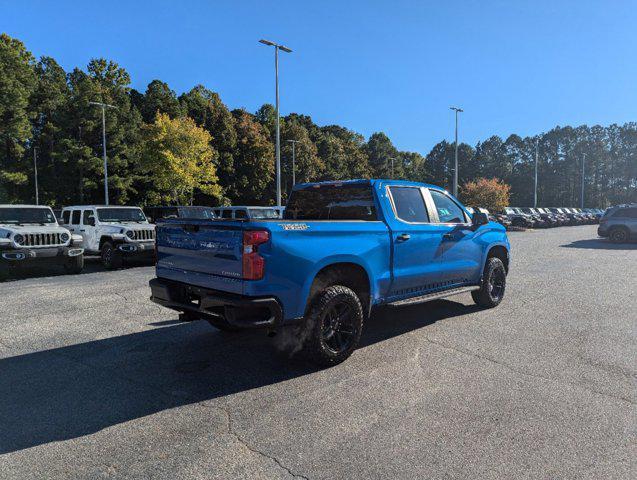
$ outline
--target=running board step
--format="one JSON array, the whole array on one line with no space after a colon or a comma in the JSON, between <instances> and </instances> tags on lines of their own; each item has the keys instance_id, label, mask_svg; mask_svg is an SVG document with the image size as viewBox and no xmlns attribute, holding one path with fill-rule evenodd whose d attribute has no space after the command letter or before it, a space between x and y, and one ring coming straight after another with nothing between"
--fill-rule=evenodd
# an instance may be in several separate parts
<instances>
[{"instance_id":1,"label":"running board step","mask_svg":"<svg viewBox=\"0 0 637 480\"><path fill-rule=\"evenodd\" d=\"M389 303L388 306L393 307L397 307L416 304L422 303L455 295L469 292L479 290L480 286L470 286L468 287L461 287L432 293Z\"/></svg>"}]
</instances>

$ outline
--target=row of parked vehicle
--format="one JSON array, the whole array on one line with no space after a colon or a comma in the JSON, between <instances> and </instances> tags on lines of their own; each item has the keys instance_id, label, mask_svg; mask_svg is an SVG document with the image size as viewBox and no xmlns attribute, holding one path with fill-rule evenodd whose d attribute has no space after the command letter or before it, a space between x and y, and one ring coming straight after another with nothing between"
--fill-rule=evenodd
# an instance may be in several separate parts
<instances>
[{"instance_id":1,"label":"row of parked vehicle","mask_svg":"<svg viewBox=\"0 0 637 480\"><path fill-rule=\"evenodd\" d=\"M108 269L117 269L128 259L153 259L155 252L155 223L168 218L184 218L204 220L217 218L244 219L281 218L282 209L275 207L236 206L230 207L178 206L164 206L141 208L133 206L76 205L53 211L49 206L27 205L0 205L0 281L6 279L13 269L35 263L62 266L67 273L76 274L83 270L85 254L99 256L104 267Z\"/></svg>"},{"instance_id":2,"label":"row of parked vehicle","mask_svg":"<svg viewBox=\"0 0 637 480\"><path fill-rule=\"evenodd\" d=\"M488 215L490 219L503 225L509 229L532 228L547 228L570 225L598 224L605 211L601 209L586 208L588 209L556 207L547 208L517 207L505 207L502 212L492 214L487 209L479 208L478 210ZM475 211L472 207L470 210Z\"/></svg>"}]
</instances>

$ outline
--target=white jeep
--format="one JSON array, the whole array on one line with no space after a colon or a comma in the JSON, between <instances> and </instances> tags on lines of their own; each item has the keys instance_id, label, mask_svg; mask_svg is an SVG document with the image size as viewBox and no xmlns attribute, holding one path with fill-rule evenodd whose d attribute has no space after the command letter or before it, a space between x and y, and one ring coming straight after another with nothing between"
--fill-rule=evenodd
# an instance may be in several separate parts
<instances>
[{"instance_id":1,"label":"white jeep","mask_svg":"<svg viewBox=\"0 0 637 480\"><path fill-rule=\"evenodd\" d=\"M86 253L100 255L103 266L108 269L115 269L121 266L125 257L135 257L146 256L152 259L155 249L155 226L150 224L140 207L114 206L95 206L85 205L65 207L61 212L62 222L72 233L82 235Z\"/></svg>"},{"instance_id":2,"label":"white jeep","mask_svg":"<svg viewBox=\"0 0 637 480\"><path fill-rule=\"evenodd\" d=\"M37 262L58 264L63 265L67 273L78 273L82 271L84 264L82 242L82 237L74 235L67 229L59 226L51 207L31 205L0 205L0 280L6 279L12 268Z\"/></svg>"}]
</instances>

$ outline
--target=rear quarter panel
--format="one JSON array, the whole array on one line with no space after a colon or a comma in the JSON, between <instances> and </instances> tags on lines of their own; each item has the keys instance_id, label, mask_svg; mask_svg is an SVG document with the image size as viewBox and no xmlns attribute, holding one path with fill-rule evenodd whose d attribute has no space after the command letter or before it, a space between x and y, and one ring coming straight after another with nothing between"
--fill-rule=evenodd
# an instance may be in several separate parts
<instances>
[{"instance_id":1,"label":"rear quarter panel","mask_svg":"<svg viewBox=\"0 0 637 480\"><path fill-rule=\"evenodd\" d=\"M388 288L390 281L390 239L388 229L382 221L310 221L300 222L288 220L274 220L272 221L251 222L245 226L251 229L266 229L272 234L269 242L259 247L260 254L265 258L266 264L265 277L260 281L244 281L244 294L254 296L275 296L284 305L284 315L286 319L298 318L303 316L312 282L320 270L329 265L345 262L361 266L366 272L370 281L370 290L373 304L379 301L381 293Z\"/></svg>"}]
</instances>

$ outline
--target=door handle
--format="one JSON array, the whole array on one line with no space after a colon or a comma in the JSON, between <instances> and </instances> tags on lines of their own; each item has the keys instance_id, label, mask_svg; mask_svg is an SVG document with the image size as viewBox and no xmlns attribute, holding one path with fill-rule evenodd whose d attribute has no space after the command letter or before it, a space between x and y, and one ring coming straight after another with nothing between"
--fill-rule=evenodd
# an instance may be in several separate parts
<instances>
[{"instance_id":1,"label":"door handle","mask_svg":"<svg viewBox=\"0 0 637 480\"><path fill-rule=\"evenodd\" d=\"M447 233L443 234L442 238L445 239L452 239L454 238L454 234L452 233Z\"/></svg>"},{"instance_id":2,"label":"door handle","mask_svg":"<svg viewBox=\"0 0 637 480\"><path fill-rule=\"evenodd\" d=\"M80 232L85 232L85 229L81 229Z\"/></svg>"},{"instance_id":3,"label":"door handle","mask_svg":"<svg viewBox=\"0 0 637 480\"><path fill-rule=\"evenodd\" d=\"M405 233L398 235L397 240L397 241L402 242L406 241L410 239L410 235Z\"/></svg>"}]
</instances>

